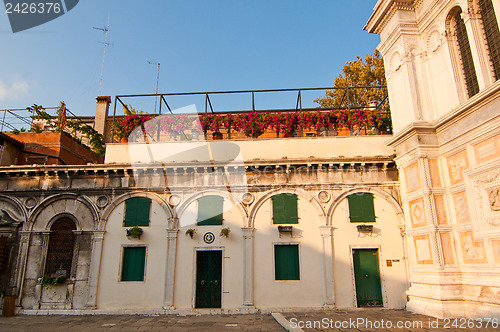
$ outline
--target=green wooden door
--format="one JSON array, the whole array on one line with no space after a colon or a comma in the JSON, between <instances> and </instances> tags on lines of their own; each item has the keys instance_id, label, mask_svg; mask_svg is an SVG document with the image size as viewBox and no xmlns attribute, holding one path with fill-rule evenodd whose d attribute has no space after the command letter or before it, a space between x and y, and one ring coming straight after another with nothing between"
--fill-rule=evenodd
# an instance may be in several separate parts
<instances>
[{"instance_id":1,"label":"green wooden door","mask_svg":"<svg viewBox=\"0 0 500 332\"><path fill-rule=\"evenodd\" d=\"M378 254L378 249L355 249L353 253L355 280L357 301L358 307L373 306L383 306L379 269Z\"/></svg>"},{"instance_id":2,"label":"green wooden door","mask_svg":"<svg viewBox=\"0 0 500 332\"><path fill-rule=\"evenodd\" d=\"M221 308L221 287L222 265L222 251L218 250L212 251L197 251L196 302L196 308Z\"/></svg>"}]
</instances>

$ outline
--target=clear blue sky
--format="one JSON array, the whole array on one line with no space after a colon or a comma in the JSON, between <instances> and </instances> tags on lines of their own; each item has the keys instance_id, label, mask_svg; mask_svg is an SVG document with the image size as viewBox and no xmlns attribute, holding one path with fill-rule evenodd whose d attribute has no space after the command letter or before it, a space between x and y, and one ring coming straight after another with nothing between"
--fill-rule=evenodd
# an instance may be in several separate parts
<instances>
[{"instance_id":1,"label":"clear blue sky","mask_svg":"<svg viewBox=\"0 0 500 332\"><path fill-rule=\"evenodd\" d=\"M109 40L113 45L107 49L101 95L154 93L156 82L156 66L149 65L148 61L161 62L159 92L176 92L288 88L330 86L346 62L373 52L379 42L379 36L367 33L363 28L377 0L211 0L153 0L143 1L121 0L80 0L79 4L71 11L55 20L29 30L12 34L5 12L0 13L0 34L2 49L0 68L0 109L13 108L24 108L35 103L48 107L57 105L63 99L70 110L79 115L92 115L95 111L95 101L98 91L103 49L104 34L92 27L104 27L109 17L110 23Z\"/></svg>"}]
</instances>

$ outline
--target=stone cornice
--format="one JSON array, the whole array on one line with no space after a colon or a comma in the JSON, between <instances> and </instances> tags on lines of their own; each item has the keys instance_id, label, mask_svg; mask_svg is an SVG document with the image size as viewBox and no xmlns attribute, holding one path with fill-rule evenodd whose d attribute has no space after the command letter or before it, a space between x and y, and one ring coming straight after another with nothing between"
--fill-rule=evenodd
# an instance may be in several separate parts
<instances>
[{"instance_id":1,"label":"stone cornice","mask_svg":"<svg viewBox=\"0 0 500 332\"><path fill-rule=\"evenodd\" d=\"M409 11L415 11L415 0L379 0L379 2L375 5L374 12L365 25L364 29L371 33L375 33L380 34L381 32L396 13L398 10ZM421 1L417 1L417 2L420 7Z\"/></svg>"},{"instance_id":2,"label":"stone cornice","mask_svg":"<svg viewBox=\"0 0 500 332\"><path fill-rule=\"evenodd\" d=\"M394 155L389 156L383 156L346 158L340 157L329 159L292 159L270 160L254 160L238 165L221 162L208 163L204 162L178 163L166 165L158 163L111 164L74 165L76 166L43 165L21 166L0 167L0 176L22 176L26 175L41 176L57 176L80 175L84 176L103 175L121 175L128 174L132 175L134 171L146 172L165 171L176 171L182 169L199 169L205 172L207 168L244 168L248 170L265 167L309 167L328 166L330 167L348 165L381 164L393 163Z\"/></svg>"},{"instance_id":3,"label":"stone cornice","mask_svg":"<svg viewBox=\"0 0 500 332\"><path fill-rule=\"evenodd\" d=\"M496 81L496 82L489 86L485 89L474 96L470 98L466 101L444 116L437 120L434 124L437 132L443 131L452 126L458 122L466 116L473 112L477 109L492 101L493 99L498 98L500 91L500 81Z\"/></svg>"}]
</instances>

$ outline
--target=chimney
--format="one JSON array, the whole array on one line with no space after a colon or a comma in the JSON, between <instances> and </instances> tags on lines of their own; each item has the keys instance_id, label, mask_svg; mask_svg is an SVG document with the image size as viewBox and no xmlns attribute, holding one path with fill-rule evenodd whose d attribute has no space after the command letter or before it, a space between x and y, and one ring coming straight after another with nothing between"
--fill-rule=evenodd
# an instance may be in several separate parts
<instances>
[{"instance_id":1,"label":"chimney","mask_svg":"<svg viewBox=\"0 0 500 332\"><path fill-rule=\"evenodd\" d=\"M98 133L102 134L105 142L107 141L107 127L106 129L107 123L109 106L111 102L111 96L98 96L96 99L97 103L96 108L96 112L94 122L94 128Z\"/></svg>"}]
</instances>

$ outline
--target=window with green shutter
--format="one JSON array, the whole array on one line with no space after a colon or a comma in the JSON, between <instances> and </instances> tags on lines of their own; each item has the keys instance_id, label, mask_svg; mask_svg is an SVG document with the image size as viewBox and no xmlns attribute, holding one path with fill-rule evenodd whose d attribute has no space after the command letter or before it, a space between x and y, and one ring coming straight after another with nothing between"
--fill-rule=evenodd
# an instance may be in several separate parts
<instances>
[{"instance_id":1,"label":"window with green shutter","mask_svg":"<svg viewBox=\"0 0 500 332\"><path fill-rule=\"evenodd\" d=\"M209 195L198 198L198 216L197 225L223 225L223 197L215 195Z\"/></svg>"},{"instance_id":2,"label":"window with green shutter","mask_svg":"<svg viewBox=\"0 0 500 332\"><path fill-rule=\"evenodd\" d=\"M125 205L125 212L124 225L125 227L142 226L149 226L150 219L151 199L143 197L134 197L126 200Z\"/></svg>"},{"instance_id":3,"label":"window with green shutter","mask_svg":"<svg viewBox=\"0 0 500 332\"><path fill-rule=\"evenodd\" d=\"M286 193L275 195L272 197L273 215L273 224L298 224L297 200L298 201L297 195Z\"/></svg>"},{"instance_id":4,"label":"window with green shutter","mask_svg":"<svg viewBox=\"0 0 500 332\"><path fill-rule=\"evenodd\" d=\"M145 260L146 256L146 247L124 247L123 254L122 270L121 277L121 281L144 281Z\"/></svg>"},{"instance_id":5,"label":"window with green shutter","mask_svg":"<svg viewBox=\"0 0 500 332\"><path fill-rule=\"evenodd\" d=\"M376 222L375 217L373 195L370 193L354 193L356 194L349 195L348 198L349 212L350 222Z\"/></svg>"},{"instance_id":6,"label":"window with green shutter","mask_svg":"<svg viewBox=\"0 0 500 332\"><path fill-rule=\"evenodd\" d=\"M298 245L294 244L292 245L289 244L285 245L274 245L275 253L275 280L300 280L299 255Z\"/></svg>"}]
</instances>

